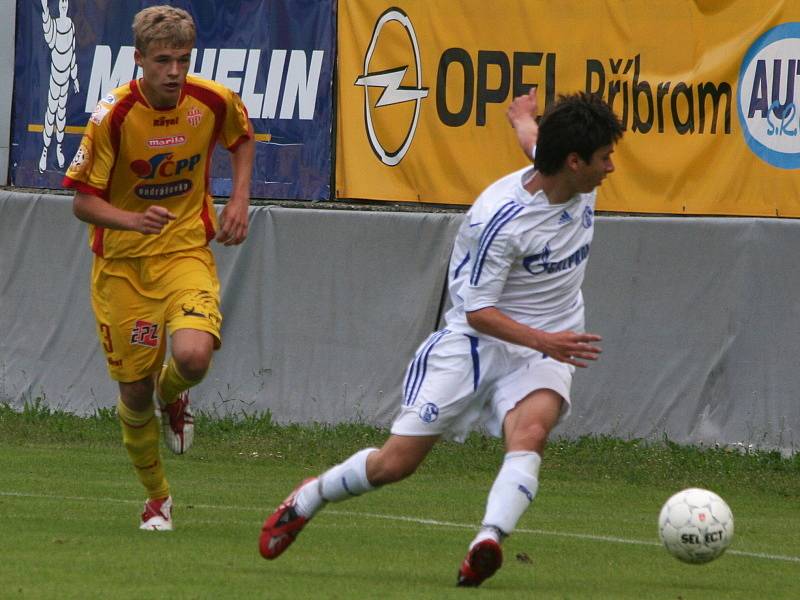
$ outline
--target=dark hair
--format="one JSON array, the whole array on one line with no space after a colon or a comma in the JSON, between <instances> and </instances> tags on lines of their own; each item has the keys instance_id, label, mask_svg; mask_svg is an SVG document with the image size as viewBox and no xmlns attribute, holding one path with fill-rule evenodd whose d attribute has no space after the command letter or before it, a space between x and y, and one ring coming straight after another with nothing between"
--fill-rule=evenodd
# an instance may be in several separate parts
<instances>
[{"instance_id":1,"label":"dark hair","mask_svg":"<svg viewBox=\"0 0 800 600\"><path fill-rule=\"evenodd\" d=\"M561 169L568 155L575 151L587 164L597 149L616 142L623 135L623 126L610 107L600 96L583 92L568 95L560 95L557 101L545 110L540 122L534 163L538 171L546 175L553 175Z\"/></svg>"}]
</instances>

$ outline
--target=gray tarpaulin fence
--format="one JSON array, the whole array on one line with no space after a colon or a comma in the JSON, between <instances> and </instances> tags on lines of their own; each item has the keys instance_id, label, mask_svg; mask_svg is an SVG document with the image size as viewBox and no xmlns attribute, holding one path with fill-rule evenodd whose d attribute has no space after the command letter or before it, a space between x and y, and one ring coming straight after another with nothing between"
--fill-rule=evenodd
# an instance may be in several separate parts
<instances>
[{"instance_id":1,"label":"gray tarpaulin fence","mask_svg":"<svg viewBox=\"0 0 800 600\"><path fill-rule=\"evenodd\" d=\"M599 216L586 280L587 328L604 336L602 360L577 374L573 388L574 414L556 430L555 435L607 434L623 438L670 439L679 443L742 444L794 453L800 444L800 371L797 357L800 352L800 270L795 263L800 253L800 221L778 219ZM222 415L270 412L277 421L338 423L352 420L387 426L400 403L402 376L414 349L437 324L450 244L462 216L458 213L349 211L275 206L252 207L250 236L243 247L216 247L224 314L223 345L206 380L193 393L198 409ZM69 196L0 190L0 401L17 406L39 397L52 406L83 415L115 404L116 386L108 380L95 333L88 295L90 259L85 226L72 216Z\"/></svg>"}]
</instances>

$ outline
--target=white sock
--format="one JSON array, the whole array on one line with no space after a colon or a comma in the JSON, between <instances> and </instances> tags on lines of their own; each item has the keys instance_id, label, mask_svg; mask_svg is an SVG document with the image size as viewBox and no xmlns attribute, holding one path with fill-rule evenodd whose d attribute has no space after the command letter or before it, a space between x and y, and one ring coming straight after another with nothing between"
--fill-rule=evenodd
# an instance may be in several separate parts
<instances>
[{"instance_id":1,"label":"white sock","mask_svg":"<svg viewBox=\"0 0 800 600\"><path fill-rule=\"evenodd\" d=\"M491 539L499 544L506 536L505 534L495 527L491 526L482 526L478 533L469 546L470 551L478 542L488 539Z\"/></svg>"},{"instance_id":2,"label":"white sock","mask_svg":"<svg viewBox=\"0 0 800 600\"><path fill-rule=\"evenodd\" d=\"M320 493L320 480L317 478L302 486L295 496L295 510L301 516L310 519L325 503Z\"/></svg>"},{"instance_id":3,"label":"white sock","mask_svg":"<svg viewBox=\"0 0 800 600\"><path fill-rule=\"evenodd\" d=\"M366 460L369 454L378 449L368 448L358 452L343 462L333 467L314 480L306 484L299 489L295 497L295 509L298 514L309 519L329 501L337 502L370 491L375 488L368 482L366 475Z\"/></svg>"},{"instance_id":4,"label":"white sock","mask_svg":"<svg viewBox=\"0 0 800 600\"><path fill-rule=\"evenodd\" d=\"M301 487L295 497L295 508L298 514L309 519L328 501L338 502L374 489L366 477L366 460L369 454L378 449L368 448L358 452L343 462L333 467L314 480Z\"/></svg>"},{"instance_id":5,"label":"white sock","mask_svg":"<svg viewBox=\"0 0 800 600\"><path fill-rule=\"evenodd\" d=\"M369 447L358 452L343 462L331 468L320 476L320 494L323 501L338 502L364 493L376 489L368 481L366 471L367 456L378 449Z\"/></svg>"},{"instance_id":6,"label":"white sock","mask_svg":"<svg viewBox=\"0 0 800 600\"><path fill-rule=\"evenodd\" d=\"M507 453L502 466L489 493L486 510L482 523L482 528L475 541L491 537L497 541L513 532L519 519L533 500L538 490L538 474L541 461L541 456L537 452L516 451Z\"/></svg>"}]
</instances>

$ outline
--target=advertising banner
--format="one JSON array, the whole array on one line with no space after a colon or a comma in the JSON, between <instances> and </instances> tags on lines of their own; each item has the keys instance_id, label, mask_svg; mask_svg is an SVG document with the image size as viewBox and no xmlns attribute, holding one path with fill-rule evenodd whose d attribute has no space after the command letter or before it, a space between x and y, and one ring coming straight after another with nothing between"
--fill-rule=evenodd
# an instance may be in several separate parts
<instances>
[{"instance_id":1,"label":"advertising banner","mask_svg":"<svg viewBox=\"0 0 800 600\"><path fill-rule=\"evenodd\" d=\"M335 0L229 0L225 1L185 0L170 3L192 13L198 31L189 72L216 81L241 94L256 132L257 145L252 188L252 197L317 200L330 199L332 127L332 81L335 35ZM10 178L14 186L59 189L66 167L76 152L84 127L99 100L110 90L140 75L135 64L131 23L136 11L159 2L150 0L19 0L17 7L17 23ZM226 196L230 191L230 162L226 151L218 148L213 162L212 193Z\"/></svg>"},{"instance_id":2,"label":"advertising banner","mask_svg":"<svg viewBox=\"0 0 800 600\"><path fill-rule=\"evenodd\" d=\"M538 0L461 0L457 3L422 0L348 0L339 2L336 193L340 197L469 205L487 184L527 162L506 119L505 110L512 98L536 85L541 110L562 94L584 91L604 96L627 129L613 156L617 170L600 188L598 210L649 213L800 217L800 3L792 1L753 2L749 0L565 0L555 3Z\"/></svg>"}]
</instances>

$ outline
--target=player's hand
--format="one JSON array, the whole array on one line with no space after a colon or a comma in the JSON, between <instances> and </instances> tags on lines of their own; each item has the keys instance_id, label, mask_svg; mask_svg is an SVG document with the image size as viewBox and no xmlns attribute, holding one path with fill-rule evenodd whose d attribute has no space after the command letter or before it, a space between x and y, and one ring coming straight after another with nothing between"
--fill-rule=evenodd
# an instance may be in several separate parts
<instances>
[{"instance_id":1,"label":"player's hand","mask_svg":"<svg viewBox=\"0 0 800 600\"><path fill-rule=\"evenodd\" d=\"M540 341L536 348L546 355L555 360L583 368L588 367L587 363L581 361L596 361L602 350L593 344L602 340L600 336L593 334L565 331L554 333L543 333Z\"/></svg>"},{"instance_id":2,"label":"player's hand","mask_svg":"<svg viewBox=\"0 0 800 600\"><path fill-rule=\"evenodd\" d=\"M515 97L512 101L507 110L507 116L511 125L516 128L518 123L526 123L532 120L535 126L538 112L537 86L532 86L528 93Z\"/></svg>"},{"instance_id":3,"label":"player's hand","mask_svg":"<svg viewBox=\"0 0 800 600\"><path fill-rule=\"evenodd\" d=\"M248 211L249 203L249 198L248 201L229 201L223 208L220 215L219 222L220 227L216 237L216 241L226 246L229 246L241 244L247 237L249 225L249 215Z\"/></svg>"},{"instance_id":4,"label":"player's hand","mask_svg":"<svg viewBox=\"0 0 800 600\"><path fill-rule=\"evenodd\" d=\"M538 139L538 110L537 87L533 85L528 93L517 97L513 99L507 110L507 117L511 125L515 130L519 143L526 155L533 161L533 150Z\"/></svg>"},{"instance_id":5,"label":"player's hand","mask_svg":"<svg viewBox=\"0 0 800 600\"><path fill-rule=\"evenodd\" d=\"M169 221L176 220L176 216L163 206L155 205L150 205L144 213L139 213L137 217L137 222L135 223L134 230L147 235L159 234Z\"/></svg>"}]
</instances>

